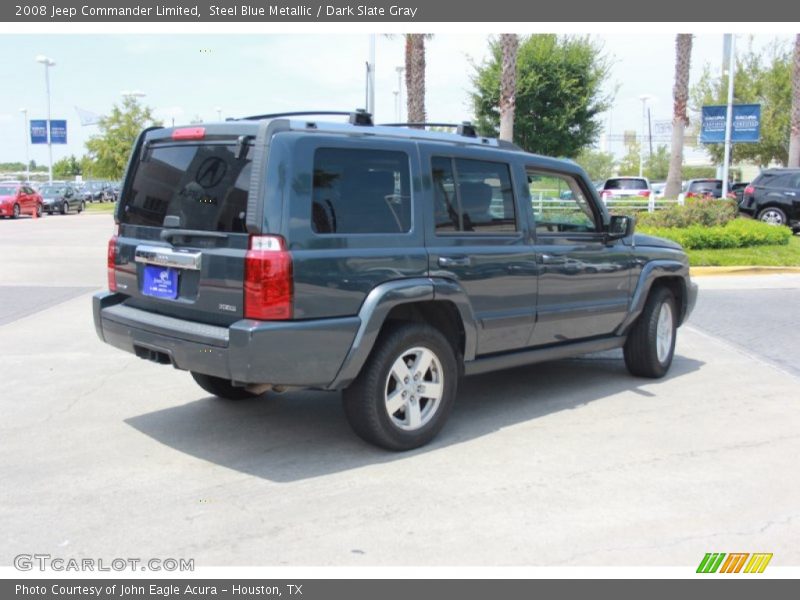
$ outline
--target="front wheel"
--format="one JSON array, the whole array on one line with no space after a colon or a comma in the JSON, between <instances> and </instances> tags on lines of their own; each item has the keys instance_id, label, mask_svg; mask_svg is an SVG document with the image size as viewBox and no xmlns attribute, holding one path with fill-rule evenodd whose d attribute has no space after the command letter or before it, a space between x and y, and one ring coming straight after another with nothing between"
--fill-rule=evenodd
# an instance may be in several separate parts
<instances>
[{"instance_id":1,"label":"front wheel","mask_svg":"<svg viewBox=\"0 0 800 600\"><path fill-rule=\"evenodd\" d=\"M457 386L458 371L455 352L441 332L431 326L415 323L396 325L382 334L358 377L343 393L343 406L348 421L355 432L365 441L386 449L397 451L408 450L422 446L432 440L442 428L454 403Z\"/></svg>"},{"instance_id":2,"label":"front wheel","mask_svg":"<svg viewBox=\"0 0 800 600\"><path fill-rule=\"evenodd\" d=\"M661 287L651 292L644 309L631 330L624 346L624 357L626 365L631 374L642 377L661 378L667 373L673 360L676 337L677 315L675 299L668 289Z\"/></svg>"},{"instance_id":3,"label":"front wheel","mask_svg":"<svg viewBox=\"0 0 800 600\"><path fill-rule=\"evenodd\" d=\"M12 211L12 218L15 219L19 217L20 216L21 210L19 204L14 204Z\"/></svg>"},{"instance_id":4,"label":"front wheel","mask_svg":"<svg viewBox=\"0 0 800 600\"><path fill-rule=\"evenodd\" d=\"M65 200L62 205L61 208L61 214L64 215L68 214L69 210L69 206L68 201Z\"/></svg>"},{"instance_id":5,"label":"front wheel","mask_svg":"<svg viewBox=\"0 0 800 600\"><path fill-rule=\"evenodd\" d=\"M79 214L83 212L85 209L85 202L81 201L78 206L77 211Z\"/></svg>"},{"instance_id":6,"label":"front wheel","mask_svg":"<svg viewBox=\"0 0 800 600\"><path fill-rule=\"evenodd\" d=\"M211 394L218 397L229 400L242 400L256 397L259 395L248 391L243 387L234 386L230 381L225 379L195 372L191 372L191 375L195 381L202 389Z\"/></svg>"}]
</instances>

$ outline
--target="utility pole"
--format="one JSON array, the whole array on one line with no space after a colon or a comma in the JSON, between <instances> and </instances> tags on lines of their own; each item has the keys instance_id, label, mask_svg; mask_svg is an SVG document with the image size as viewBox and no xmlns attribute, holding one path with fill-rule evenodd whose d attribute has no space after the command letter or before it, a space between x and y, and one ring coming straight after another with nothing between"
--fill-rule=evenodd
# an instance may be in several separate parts
<instances>
[{"instance_id":1,"label":"utility pole","mask_svg":"<svg viewBox=\"0 0 800 600\"><path fill-rule=\"evenodd\" d=\"M722 174L722 198L726 198L728 192L729 170L729 165L731 153L731 140L733 116L734 81L735 73L735 35L731 35L730 40L730 55L728 73L728 92L725 135L724 160Z\"/></svg>"}]
</instances>

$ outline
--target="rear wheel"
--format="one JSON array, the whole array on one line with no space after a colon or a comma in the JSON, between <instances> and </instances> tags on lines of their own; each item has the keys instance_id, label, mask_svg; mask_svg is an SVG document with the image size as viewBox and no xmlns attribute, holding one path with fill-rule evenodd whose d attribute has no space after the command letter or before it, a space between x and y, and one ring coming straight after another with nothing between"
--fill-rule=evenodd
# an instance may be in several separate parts
<instances>
[{"instance_id":1,"label":"rear wheel","mask_svg":"<svg viewBox=\"0 0 800 600\"><path fill-rule=\"evenodd\" d=\"M758 214L758 219L763 222L774 225L787 225L787 217L782 209L775 207L768 207L761 210Z\"/></svg>"},{"instance_id":2,"label":"rear wheel","mask_svg":"<svg viewBox=\"0 0 800 600\"><path fill-rule=\"evenodd\" d=\"M191 372L191 375L195 381L202 389L211 394L224 399L233 400L240 400L257 397L259 395L248 391L244 387L233 386L231 382L225 379L195 372Z\"/></svg>"},{"instance_id":3,"label":"rear wheel","mask_svg":"<svg viewBox=\"0 0 800 600\"><path fill-rule=\"evenodd\" d=\"M15 219L19 217L20 215L20 208L19 204L14 204L12 211L12 218Z\"/></svg>"},{"instance_id":4,"label":"rear wheel","mask_svg":"<svg viewBox=\"0 0 800 600\"><path fill-rule=\"evenodd\" d=\"M644 309L631 330L624 346L624 357L627 368L634 375L642 377L655 378L663 377L669 369L673 360L676 336L677 316L675 299L668 289L660 287L651 292Z\"/></svg>"},{"instance_id":5,"label":"rear wheel","mask_svg":"<svg viewBox=\"0 0 800 600\"><path fill-rule=\"evenodd\" d=\"M431 441L442 428L451 409L456 395L458 371L454 350L442 333L430 326L416 323L408 323L391 328L381 336L357 379L343 392L343 405L347 419L354 431L366 441L386 449L398 451L417 448Z\"/></svg>"}]
</instances>

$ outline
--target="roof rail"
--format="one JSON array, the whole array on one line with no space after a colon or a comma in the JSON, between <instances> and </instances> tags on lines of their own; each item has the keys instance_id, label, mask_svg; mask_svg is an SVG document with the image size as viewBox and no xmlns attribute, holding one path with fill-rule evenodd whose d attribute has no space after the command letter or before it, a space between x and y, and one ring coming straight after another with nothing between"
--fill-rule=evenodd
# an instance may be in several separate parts
<instances>
[{"instance_id":1,"label":"roof rail","mask_svg":"<svg viewBox=\"0 0 800 600\"><path fill-rule=\"evenodd\" d=\"M430 127L442 127L455 128L457 134L466 137L478 137L476 128L468 120L461 123L445 123L423 122L395 123L387 123L381 124L382 126L393 127L427 128Z\"/></svg>"},{"instance_id":2,"label":"roof rail","mask_svg":"<svg viewBox=\"0 0 800 600\"><path fill-rule=\"evenodd\" d=\"M357 109L354 111L301 111L274 113L248 116L231 120L262 120L286 117L311 116L349 116L349 123L353 125L369 126L373 126L372 115L363 109Z\"/></svg>"}]
</instances>

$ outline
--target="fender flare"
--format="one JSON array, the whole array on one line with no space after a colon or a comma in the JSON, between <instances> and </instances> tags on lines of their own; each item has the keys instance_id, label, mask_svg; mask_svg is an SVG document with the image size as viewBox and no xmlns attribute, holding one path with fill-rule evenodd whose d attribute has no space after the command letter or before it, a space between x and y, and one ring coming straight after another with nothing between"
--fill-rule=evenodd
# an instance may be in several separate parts
<instances>
[{"instance_id":1,"label":"fender flare","mask_svg":"<svg viewBox=\"0 0 800 600\"><path fill-rule=\"evenodd\" d=\"M414 278L386 282L372 289L362 304L358 314L360 325L347 355L334 380L328 385L326 389L341 389L347 386L357 377L371 352L389 312L397 305L438 300L452 302L459 311L464 329L465 337L465 361L474 358L476 345L476 328L474 316L466 294L456 282L440 278Z\"/></svg>"},{"instance_id":2,"label":"fender flare","mask_svg":"<svg viewBox=\"0 0 800 600\"><path fill-rule=\"evenodd\" d=\"M683 311L679 318L681 323L687 311L688 295L687 283L689 276L689 268L687 264L674 260L655 260L647 263L643 268L632 296L627 316L615 331L615 335L625 335L644 309L650 291L653 285L661 277L679 277L682 282L684 297L687 301L683 303Z\"/></svg>"}]
</instances>

